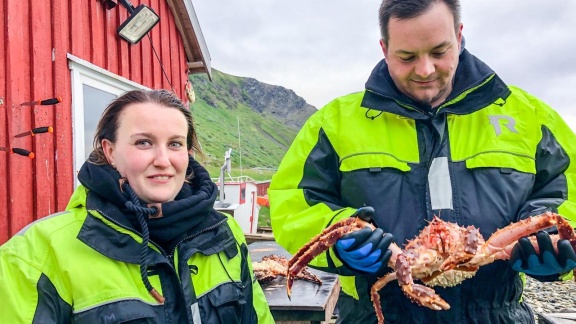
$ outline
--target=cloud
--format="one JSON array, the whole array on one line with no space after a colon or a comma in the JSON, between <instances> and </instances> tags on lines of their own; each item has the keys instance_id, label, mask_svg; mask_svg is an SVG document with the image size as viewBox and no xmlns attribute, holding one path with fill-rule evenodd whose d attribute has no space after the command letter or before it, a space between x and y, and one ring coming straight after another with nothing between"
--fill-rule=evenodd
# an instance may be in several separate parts
<instances>
[{"instance_id":1,"label":"cloud","mask_svg":"<svg viewBox=\"0 0 576 324\"><path fill-rule=\"evenodd\" d=\"M276 1L236 0L194 0L194 6L212 58L212 66L226 73L255 78L266 83L280 85L293 90L310 104L320 107L337 97L348 93L363 90L365 82L373 67L383 57L379 45L378 9L380 1L370 0ZM576 11L576 1L506 0L462 0L462 19L468 49L495 70L505 82L516 85L539 97L560 112L567 119L576 119L576 75L576 65L573 61L576 51L576 19L572 16Z\"/></svg>"}]
</instances>

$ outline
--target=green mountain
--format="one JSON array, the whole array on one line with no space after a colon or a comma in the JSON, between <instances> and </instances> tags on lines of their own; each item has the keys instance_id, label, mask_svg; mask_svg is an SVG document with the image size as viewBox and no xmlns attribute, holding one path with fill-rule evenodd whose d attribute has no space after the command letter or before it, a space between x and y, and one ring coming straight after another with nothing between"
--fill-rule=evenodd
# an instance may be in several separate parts
<instances>
[{"instance_id":1,"label":"green mountain","mask_svg":"<svg viewBox=\"0 0 576 324\"><path fill-rule=\"evenodd\" d=\"M303 124L310 115L315 112L316 108L306 103L304 99L296 95L293 91L280 86L265 84L254 79L234 76L212 69L213 79L211 83L206 75L191 75L190 79L194 87L196 100L191 107L200 143L206 157L206 164L211 170L223 164L225 151L232 147L231 162L233 168L247 168L276 169L285 153Z\"/></svg>"}]
</instances>

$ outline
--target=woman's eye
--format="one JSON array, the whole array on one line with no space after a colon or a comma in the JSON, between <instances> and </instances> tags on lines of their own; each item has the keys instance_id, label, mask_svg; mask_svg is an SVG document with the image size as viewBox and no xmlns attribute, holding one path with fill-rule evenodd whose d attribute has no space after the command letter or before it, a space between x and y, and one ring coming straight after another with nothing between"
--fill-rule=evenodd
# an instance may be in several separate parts
<instances>
[{"instance_id":1,"label":"woman's eye","mask_svg":"<svg viewBox=\"0 0 576 324\"><path fill-rule=\"evenodd\" d=\"M140 140L136 141L135 145L138 146L150 146L151 144L152 143L148 140Z\"/></svg>"},{"instance_id":2,"label":"woman's eye","mask_svg":"<svg viewBox=\"0 0 576 324\"><path fill-rule=\"evenodd\" d=\"M183 143L181 142L172 142L170 145L170 146L175 148L179 148L183 146Z\"/></svg>"}]
</instances>

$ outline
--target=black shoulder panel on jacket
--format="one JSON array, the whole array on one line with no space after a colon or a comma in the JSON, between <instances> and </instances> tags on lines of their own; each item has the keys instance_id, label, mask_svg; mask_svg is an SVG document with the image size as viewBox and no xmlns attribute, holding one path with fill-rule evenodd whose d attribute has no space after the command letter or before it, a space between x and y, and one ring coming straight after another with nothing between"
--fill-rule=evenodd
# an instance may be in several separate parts
<instances>
[{"instance_id":1,"label":"black shoulder panel on jacket","mask_svg":"<svg viewBox=\"0 0 576 324\"><path fill-rule=\"evenodd\" d=\"M61 298L52 282L43 273L37 283L38 297L38 302L34 318L32 323L71 323L72 319L72 307Z\"/></svg>"},{"instance_id":2,"label":"black shoulder panel on jacket","mask_svg":"<svg viewBox=\"0 0 576 324\"><path fill-rule=\"evenodd\" d=\"M327 204L331 209L335 210L340 209L340 182L341 176L339 170L339 157L330 142L323 129L320 129L318 136L318 141L308 156L304 166L304 175L298 187L305 189L304 194L308 204L312 206L321 202Z\"/></svg>"},{"instance_id":3,"label":"black shoulder panel on jacket","mask_svg":"<svg viewBox=\"0 0 576 324\"><path fill-rule=\"evenodd\" d=\"M531 198L532 199L546 198L548 200L555 198L558 205L554 206L549 206L556 210L558 206L568 198L567 186L567 181L564 173L567 169L570 163L570 159L567 153L558 142L550 130L546 126L542 126L542 138L538 145L536 153L536 177Z\"/></svg>"}]
</instances>

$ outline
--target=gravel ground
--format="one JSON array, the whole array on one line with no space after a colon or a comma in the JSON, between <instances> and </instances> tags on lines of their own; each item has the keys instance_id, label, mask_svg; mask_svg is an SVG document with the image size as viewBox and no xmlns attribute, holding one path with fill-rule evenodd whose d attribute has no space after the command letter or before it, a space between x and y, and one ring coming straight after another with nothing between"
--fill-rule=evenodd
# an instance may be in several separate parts
<instances>
[{"instance_id":1,"label":"gravel ground","mask_svg":"<svg viewBox=\"0 0 576 324\"><path fill-rule=\"evenodd\" d=\"M527 281L524 294L524 299L532 308L535 313L541 313L545 314L552 313L558 313L571 312L576 313L576 282L572 280L569 281L542 283L527 276Z\"/></svg>"}]
</instances>

